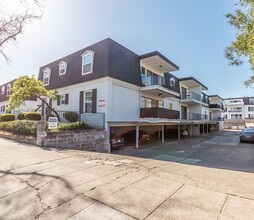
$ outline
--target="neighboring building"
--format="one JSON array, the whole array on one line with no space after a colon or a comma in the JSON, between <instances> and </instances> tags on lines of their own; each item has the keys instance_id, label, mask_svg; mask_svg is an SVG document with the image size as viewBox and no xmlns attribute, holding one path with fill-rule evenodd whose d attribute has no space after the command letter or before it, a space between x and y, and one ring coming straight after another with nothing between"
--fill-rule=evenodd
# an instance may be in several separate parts
<instances>
[{"instance_id":1,"label":"neighboring building","mask_svg":"<svg viewBox=\"0 0 254 220\"><path fill-rule=\"evenodd\" d=\"M5 114L7 113L6 109L8 106L8 101L11 94L11 90L14 82L16 81L14 80L11 81L6 83L2 85L0 85L0 114ZM25 112L34 111L37 109L38 105L38 103L36 99L29 99L31 100L26 100L20 107L11 111L11 113L17 114L20 112Z\"/></svg>"},{"instance_id":2,"label":"neighboring building","mask_svg":"<svg viewBox=\"0 0 254 220\"><path fill-rule=\"evenodd\" d=\"M223 107L219 96L209 96L202 92L208 89L207 87L193 77L179 79L171 73L180 69L179 67L157 51L145 54L140 56L109 38L41 67L39 73L38 79L42 81L47 89L57 89L59 93L59 98L55 101L50 101L52 107L59 111L76 111L80 113L82 120L94 126L102 126L114 132L122 133L133 128L138 130L143 128L152 132L157 130L164 130L164 126L176 126L180 131L180 128L188 129L191 134L199 134L209 129L209 126L215 126L222 118Z\"/></svg>"},{"instance_id":3,"label":"neighboring building","mask_svg":"<svg viewBox=\"0 0 254 220\"><path fill-rule=\"evenodd\" d=\"M228 120L235 119L240 119L244 120L249 119L254 119L254 97L238 97L236 98L225 98L224 100L225 112L223 113L223 117Z\"/></svg>"}]
</instances>

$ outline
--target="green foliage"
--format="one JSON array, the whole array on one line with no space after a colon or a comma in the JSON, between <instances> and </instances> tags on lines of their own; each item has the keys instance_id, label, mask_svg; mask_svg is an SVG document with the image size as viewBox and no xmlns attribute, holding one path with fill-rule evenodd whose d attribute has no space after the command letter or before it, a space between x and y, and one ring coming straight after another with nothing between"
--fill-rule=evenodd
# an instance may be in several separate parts
<instances>
[{"instance_id":1,"label":"green foliage","mask_svg":"<svg viewBox=\"0 0 254 220\"><path fill-rule=\"evenodd\" d=\"M23 135L30 136L28 135L36 136L37 130L37 122L35 121L18 120L16 121L0 122L0 131L4 131L13 133L14 134Z\"/></svg>"},{"instance_id":2,"label":"green foliage","mask_svg":"<svg viewBox=\"0 0 254 220\"><path fill-rule=\"evenodd\" d=\"M79 130L90 129L92 128L88 125L82 122L83 123L75 122L73 123L59 123L58 125L58 129L56 129L60 131L71 130Z\"/></svg>"},{"instance_id":3,"label":"green foliage","mask_svg":"<svg viewBox=\"0 0 254 220\"><path fill-rule=\"evenodd\" d=\"M63 116L67 121L71 123L76 122L78 122L79 118L79 117L78 113L70 111L71 112L64 112Z\"/></svg>"},{"instance_id":4,"label":"green foliage","mask_svg":"<svg viewBox=\"0 0 254 220\"><path fill-rule=\"evenodd\" d=\"M35 97L43 101L46 101L43 99L46 97L54 99L56 99L57 93L56 91L51 90L49 91L44 87L43 82L38 80L34 77L24 76L20 76L14 83L12 87L12 93L9 100L8 106L8 110L15 109L13 108L17 108L26 100L28 100L34 97ZM46 105L47 103L45 102Z\"/></svg>"},{"instance_id":5,"label":"green foliage","mask_svg":"<svg viewBox=\"0 0 254 220\"><path fill-rule=\"evenodd\" d=\"M225 16L228 18L230 24L235 28L236 32L236 39L225 50L225 56L229 61L230 65L239 65L243 63L243 58L246 57L248 58L253 74L254 74L254 0L240 0L237 8L234 13L230 13ZM244 83L247 86L251 85L254 81L254 77L252 77Z\"/></svg>"},{"instance_id":6,"label":"green foliage","mask_svg":"<svg viewBox=\"0 0 254 220\"><path fill-rule=\"evenodd\" d=\"M15 115L11 114L4 114L0 116L0 120L1 122L14 121L15 119Z\"/></svg>"},{"instance_id":7,"label":"green foliage","mask_svg":"<svg viewBox=\"0 0 254 220\"><path fill-rule=\"evenodd\" d=\"M17 119L20 120L24 120L25 118L25 113L27 112L22 112L18 114Z\"/></svg>"},{"instance_id":8,"label":"green foliage","mask_svg":"<svg viewBox=\"0 0 254 220\"><path fill-rule=\"evenodd\" d=\"M24 115L24 116L26 120L39 121L41 120L41 116L40 113L36 112L26 112Z\"/></svg>"}]
</instances>

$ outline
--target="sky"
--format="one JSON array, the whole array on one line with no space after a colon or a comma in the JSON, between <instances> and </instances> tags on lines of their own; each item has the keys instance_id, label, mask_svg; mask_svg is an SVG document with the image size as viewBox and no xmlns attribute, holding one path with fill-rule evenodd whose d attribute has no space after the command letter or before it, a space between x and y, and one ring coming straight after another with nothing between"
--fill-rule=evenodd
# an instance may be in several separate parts
<instances>
[{"instance_id":1,"label":"sky","mask_svg":"<svg viewBox=\"0 0 254 220\"><path fill-rule=\"evenodd\" d=\"M158 51L180 67L179 71L172 72L177 78L193 76L209 88L204 92L210 95L219 94L222 98L248 96L254 96L254 89L244 87L243 82L251 76L250 66L247 61L241 66L229 66L228 61L224 56L224 49L235 39L235 30L228 24L225 14L234 11L237 0L225 1L217 0L107 0L47 0L43 9L44 13L40 20L36 20L26 26L24 33L17 38L18 45L8 44L4 50L11 59L9 66L0 56L0 85L23 75L38 75L40 66L47 64L104 39L109 37L136 53L140 55L153 51ZM10 8L17 10L13 3Z\"/></svg>"}]
</instances>

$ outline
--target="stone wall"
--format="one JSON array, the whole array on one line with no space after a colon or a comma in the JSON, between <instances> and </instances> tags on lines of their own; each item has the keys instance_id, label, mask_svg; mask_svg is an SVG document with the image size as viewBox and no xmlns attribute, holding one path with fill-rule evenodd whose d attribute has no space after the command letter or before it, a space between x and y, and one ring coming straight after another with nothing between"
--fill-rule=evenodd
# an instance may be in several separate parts
<instances>
[{"instance_id":1,"label":"stone wall","mask_svg":"<svg viewBox=\"0 0 254 220\"><path fill-rule=\"evenodd\" d=\"M40 144L43 147L52 147L70 149L83 150L101 152L110 152L109 135L108 131L103 130L93 129L89 130L71 131L52 132L48 132L46 136L41 137Z\"/></svg>"}]
</instances>

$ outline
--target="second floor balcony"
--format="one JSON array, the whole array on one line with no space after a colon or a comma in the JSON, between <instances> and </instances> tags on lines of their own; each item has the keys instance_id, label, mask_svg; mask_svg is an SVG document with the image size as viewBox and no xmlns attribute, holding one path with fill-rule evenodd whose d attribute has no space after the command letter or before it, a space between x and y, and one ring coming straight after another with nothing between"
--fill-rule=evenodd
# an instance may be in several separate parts
<instances>
[{"instance_id":1,"label":"second floor balcony","mask_svg":"<svg viewBox=\"0 0 254 220\"><path fill-rule=\"evenodd\" d=\"M140 118L157 118L174 119L179 119L180 112L175 110L168 109L156 107L152 107L148 108L140 108Z\"/></svg>"},{"instance_id":2,"label":"second floor balcony","mask_svg":"<svg viewBox=\"0 0 254 220\"><path fill-rule=\"evenodd\" d=\"M182 92L181 95L181 102L183 102L187 104L200 104L202 100L201 99L201 95L197 93L189 91L190 92Z\"/></svg>"},{"instance_id":3,"label":"second floor balcony","mask_svg":"<svg viewBox=\"0 0 254 220\"><path fill-rule=\"evenodd\" d=\"M215 110L224 111L224 108L222 104L210 104L209 107L211 110Z\"/></svg>"},{"instance_id":4,"label":"second floor balcony","mask_svg":"<svg viewBox=\"0 0 254 220\"><path fill-rule=\"evenodd\" d=\"M173 96L179 97L179 87L176 83L172 82L166 82L166 78L159 75L153 74L155 75L147 76L142 75L141 78L142 82L142 86L141 91L152 93L153 95L157 95L162 97L166 97Z\"/></svg>"}]
</instances>

